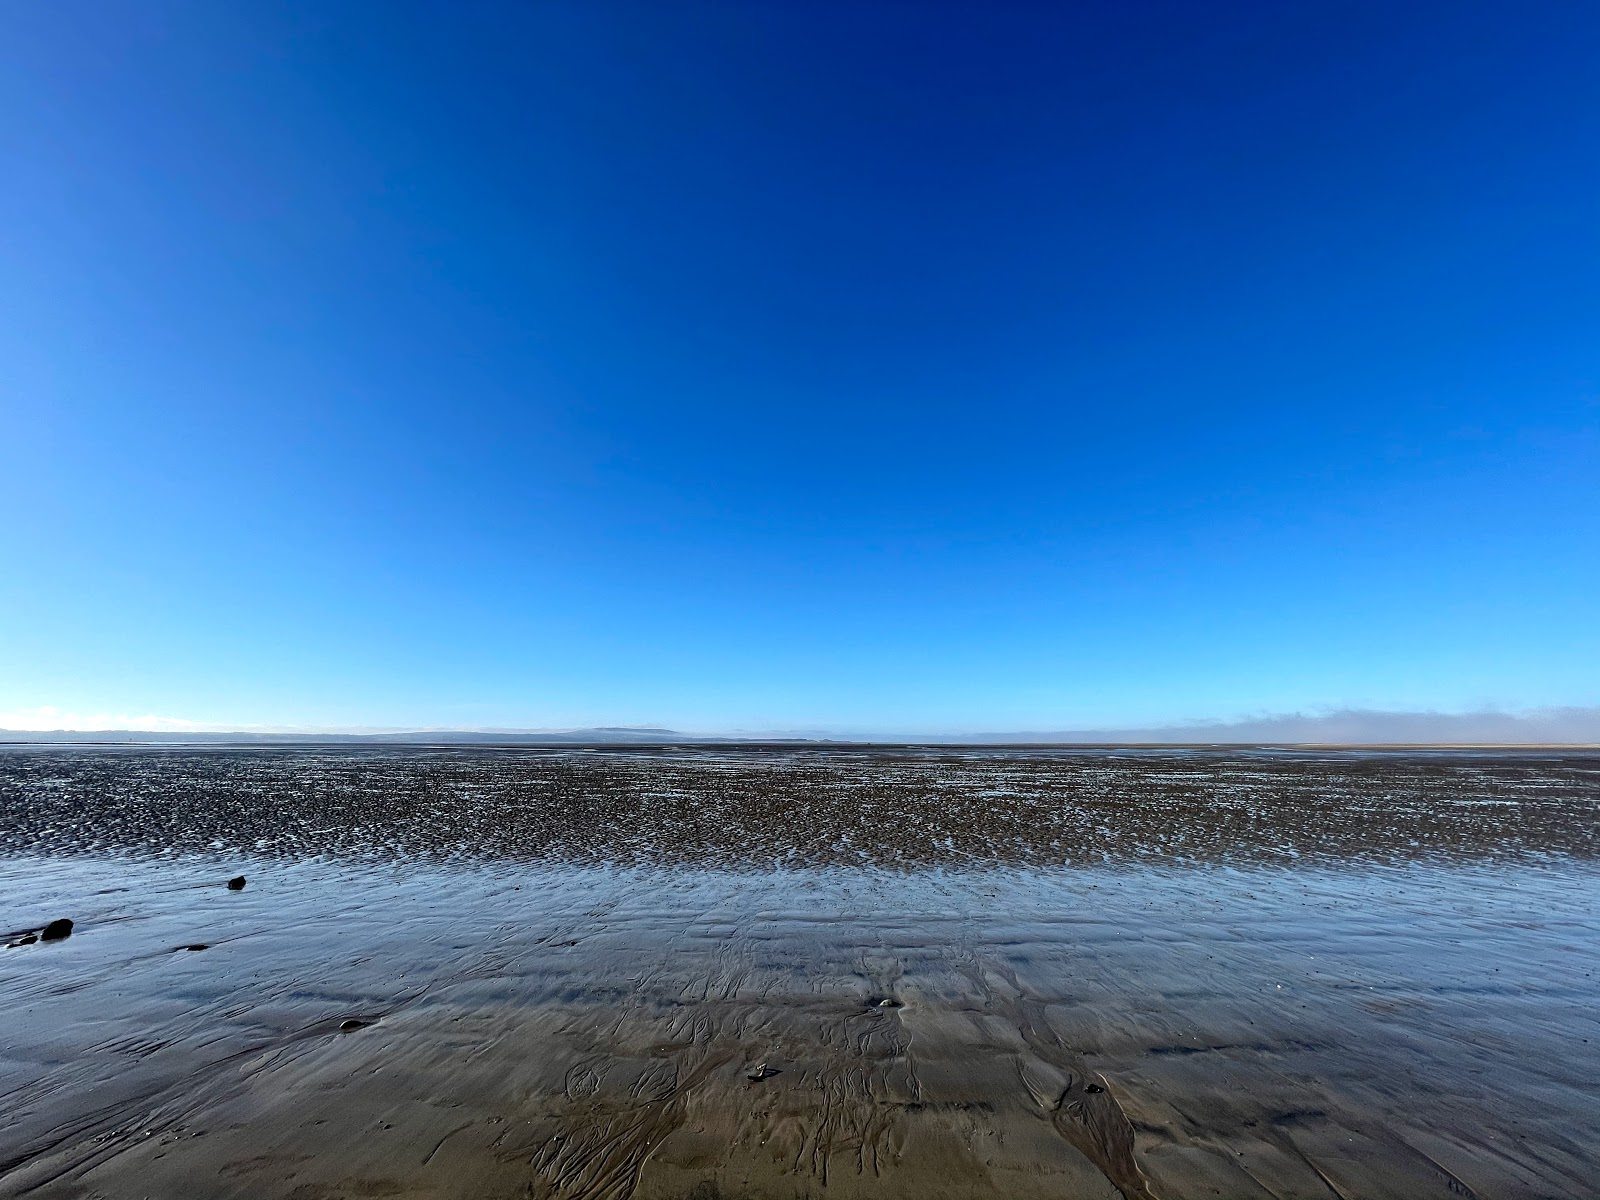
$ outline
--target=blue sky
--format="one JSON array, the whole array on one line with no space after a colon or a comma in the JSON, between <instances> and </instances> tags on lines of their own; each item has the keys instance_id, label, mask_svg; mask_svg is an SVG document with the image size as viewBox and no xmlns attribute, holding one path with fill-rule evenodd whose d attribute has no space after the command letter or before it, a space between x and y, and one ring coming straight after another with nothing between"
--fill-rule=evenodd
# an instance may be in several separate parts
<instances>
[{"instance_id":1,"label":"blue sky","mask_svg":"<svg viewBox=\"0 0 1600 1200\"><path fill-rule=\"evenodd\" d=\"M159 718L230 725L509 726L657 723L688 729L1046 730L1347 706L1454 709L1600 703L1600 11L1588 4L723 4L65 3L0 10L0 724Z\"/></svg>"}]
</instances>

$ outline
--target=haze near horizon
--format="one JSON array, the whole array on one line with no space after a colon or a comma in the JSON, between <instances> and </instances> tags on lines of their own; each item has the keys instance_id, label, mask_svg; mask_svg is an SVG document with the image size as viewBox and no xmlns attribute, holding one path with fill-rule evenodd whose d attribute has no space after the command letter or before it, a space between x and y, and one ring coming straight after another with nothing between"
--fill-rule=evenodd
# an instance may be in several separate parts
<instances>
[{"instance_id":1,"label":"haze near horizon","mask_svg":"<svg viewBox=\"0 0 1600 1200\"><path fill-rule=\"evenodd\" d=\"M1600 462L1599 15L1582 4L1486 5L729 5L157 3L13 5L0 14L0 228L0 505L0 728L52 713L197 727L578 727L651 723L677 729L1130 730L1264 714L1521 712L1600 705Z\"/></svg>"}]
</instances>

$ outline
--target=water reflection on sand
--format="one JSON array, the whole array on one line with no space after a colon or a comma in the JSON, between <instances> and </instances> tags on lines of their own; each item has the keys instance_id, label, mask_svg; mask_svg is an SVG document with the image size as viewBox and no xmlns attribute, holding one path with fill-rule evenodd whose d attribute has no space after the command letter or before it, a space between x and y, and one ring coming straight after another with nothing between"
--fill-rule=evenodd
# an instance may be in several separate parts
<instances>
[{"instance_id":1,"label":"water reflection on sand","mask_svg":"<svg viewBox=\"0 0 1600 1200\"><path fill-rule=\"evenodd\" d=\"M0 952L5 1029L0 1067L0 1193L72 1196L1198 1196L1590 1196L1600 1162L1596 986L1600 947L1600 869L1593 856L1596 762L1571 756L1337 758L953 756L630 755L515 759L522 784L505 784L506 759L483 755L243 755L43 754L0 763L8 825L31 839L0 860L1 932L73 916L71 939ZM467 834L517 821L528 825L470 851ZM696 821L672 837L659 829L692 806ZM418 813L441 813L430 852ZM639 829L657 829L658 854L640 852Z\"/></svg>"}]
</instances>

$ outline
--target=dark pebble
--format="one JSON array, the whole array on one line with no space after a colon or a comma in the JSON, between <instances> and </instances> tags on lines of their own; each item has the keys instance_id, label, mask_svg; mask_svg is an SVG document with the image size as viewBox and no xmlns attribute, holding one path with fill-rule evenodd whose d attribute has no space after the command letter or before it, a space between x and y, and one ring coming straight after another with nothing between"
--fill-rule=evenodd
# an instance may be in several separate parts
<instances>
[{"instance_id":1,"label":"dark pebble","mask_svg":"<svg viewBox=\"0 0 1600 1200\"><path fill-rule=\"evenodd\" d=\"M752 1081L761 1081L772 1077L779 1073L778 1070L771 1068L764 1064L762 1064L753 1068L746 1072L746 1077Z\"/></svg>"},{"instance_id":2,"label":"dark pebble","mask_svg":"<svg viewBox=\"0 0 1600 1200\"><path fill-rule=\"evenodd\" d=\"M368 1026L372 1022L356 1019L346 1019L339 1027L340 1032L351 1032Z\"/></svg>"},{"instance_id":3,"label":"dark pebble","mask_svg":"<svg viewBox=\"0 0 1600 1200\"><path fill-rule=\"evenodd\" d=\"M70 936L73 929L73 921L63 918L52 921L42 929L39 936L43 940L59 940Z\"/></svg>"},{"instance_id":4,"label":"dark pebble","mask_svg":"<svg viewBox=\"0 0 1600 1200\"><path fill-rule=\"evenodd\" d=\"M36 934L29 933L9 943L7 948L14 948L34 944L39 940Z\"/></svg>"},{"instance_id":5,"label":"dark pebble","mask_svg":"<svg viewBox=\"0 0 1600 1200\"><path fill-rule=\"evenodd\" d=\"M1103 1087L1097 1084L1090 1083L1085 1085L1084 1092L1092 1094L1097 1094L1106 1091Z\"/></svg>"},{"instance_id":6,"label":"dark pebble","mask_svg":"<svg viewBox=\"0 0 1600 1200\"><path fill-rule=\"evenodd\" d=\"M244 889L247 881L243 875L231 878L226 885L228 889L236 891Z\"/></svg>"},{"instance_id":7,"label":"dark pebble","mask_svg":"<svg viewBox=\"0 0 1600 1200\"><path fill-rule=\"evenodd\" d=\"M186 945L180 948L186 951L201 951L209 948L209 944L201 943Z\"/></svg>"}]
</instances>

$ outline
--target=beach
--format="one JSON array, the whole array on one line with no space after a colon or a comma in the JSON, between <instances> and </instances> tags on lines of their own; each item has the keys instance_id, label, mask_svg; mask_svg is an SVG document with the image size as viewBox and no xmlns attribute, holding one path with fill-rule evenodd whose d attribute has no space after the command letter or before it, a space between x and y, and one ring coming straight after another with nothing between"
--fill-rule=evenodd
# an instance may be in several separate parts
<instances>
[{"instance_id":1,"label":"beach","mask_svg":"<svg viewBox=\"0 0 1600 1200\"><path fill-rule=\"evenodd\" d=\"M0 1195L79 1197L823 1197L1588 1197L1599 1174L1600 756L1563 752L730 747L487 750L8 748L0 753L0 924L12 942L65 917L72 936L0 950Z\"/></svg>"}]
</instances>

